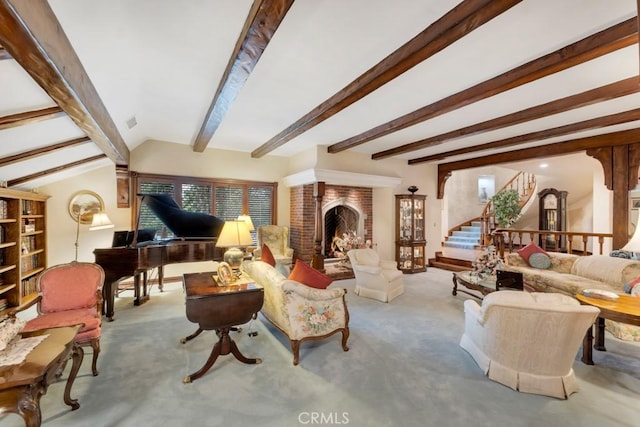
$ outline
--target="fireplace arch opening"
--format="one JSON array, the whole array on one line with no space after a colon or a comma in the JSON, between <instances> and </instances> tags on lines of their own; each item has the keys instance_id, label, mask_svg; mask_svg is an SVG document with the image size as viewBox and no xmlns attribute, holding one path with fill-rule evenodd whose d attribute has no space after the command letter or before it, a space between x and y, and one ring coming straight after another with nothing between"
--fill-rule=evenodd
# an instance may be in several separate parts
<instances>
[{"instance_id":1,"label":"fireplace arch opening","mask_svg":"<svg viewBox=\"0 0 640 427\"><path fill-rule=\"evenodd\" d=\"M335 258L332 248L332 243L335 237L341 237L347 233L354 232L359 236L364 237L364 216L358 207L343 200L337 200L323 208L323 255L327 258Z\"/></svg>"}]
</instances>

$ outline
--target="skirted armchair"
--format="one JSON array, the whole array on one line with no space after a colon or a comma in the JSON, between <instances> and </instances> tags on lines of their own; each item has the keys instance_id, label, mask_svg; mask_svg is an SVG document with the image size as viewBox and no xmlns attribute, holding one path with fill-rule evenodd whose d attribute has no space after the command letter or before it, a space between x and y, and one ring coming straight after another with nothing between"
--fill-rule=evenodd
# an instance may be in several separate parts
<instances>
[{"instance_id":1,"label":"skirted armchair","mask_svg":"<svg viewBox=\"0 0 640 427\"><path fill-rule=\"evenodd\" d=\"M466 300L464 304L465 316L465 330L459 345L466 350L489 378L520 392L539 394L564 399L577 390L578 386L572 366L587 329L592 325L599 313L596 307L582 305L574 298L556 293L533 293L506 290L491 293L485 297L480 307L474 300Z\"/></svg>"},{"instance_id":2,"label":"skirted armchair","mask_svg":"<svg viewBox=\"0 0 640 427\"><path fill-rule=\"evenodd\" d=\"M356 279L356 285L354 293L360 296L375 299L384 302L389 302L404 292L403 273L397 267L397 262L390 260L381 260L375 250L368 248L362 249L352 249L347 253Z\"/></svg>"},{"instance_id":3,"label":"skirted armchair","mask_svg":"<svg viewBox=\"0 0 640 427\"><path fill-rule=\"evenodd\" d=\"M257 259L261 258L263 243L268 246L276 262L276 267L284 274L289 272L291 267L294 250L289 247L289 230L287 226L269 225L257 227L257 249L253 252L253 256Z\"/></svg>"}]
</instances>

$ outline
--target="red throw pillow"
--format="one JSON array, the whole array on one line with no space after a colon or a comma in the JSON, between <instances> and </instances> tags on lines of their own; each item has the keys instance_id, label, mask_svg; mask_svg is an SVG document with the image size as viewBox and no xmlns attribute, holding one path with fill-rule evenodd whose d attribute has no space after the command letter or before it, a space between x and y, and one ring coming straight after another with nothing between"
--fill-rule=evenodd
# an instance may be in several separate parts
<instances>
[{"instance_id":1,"label":"red throw pillow","mask_svg":"<svg viewBox=\"0 0 640 427\"><path fill-rule=\"evenodd\" d=\"M263 243L261 254L261 261L263 261L274 267L275 267L276 263L276 261L271 251L267 245Z\"/></svg>"},{"instance_id":2,"label":"red throw pillow","mask_svg":"<svg viewBox=\"0 0 640 427\"><path fill-rule=\"evenodd\" d=\"M314 288L321 289L325 289L333 282L332 278L313 268L304 262L298 259L295 264L295 265L288 278L288 279L293 280Z\"/></svg>"},{"instance_id":3,"label":"red throw pillow","mask_svg":"<svg viewBox=\"0 0 640 427\"><path fill-rule=\"evenodd\" d=\"M536 244L533 242L531 242L523 248L519 249L517 252L524 260L528 262L531 255L535 253L540 253L544 254L548 256L548 253L541 248Z\"/></svg>"}]
</instances>

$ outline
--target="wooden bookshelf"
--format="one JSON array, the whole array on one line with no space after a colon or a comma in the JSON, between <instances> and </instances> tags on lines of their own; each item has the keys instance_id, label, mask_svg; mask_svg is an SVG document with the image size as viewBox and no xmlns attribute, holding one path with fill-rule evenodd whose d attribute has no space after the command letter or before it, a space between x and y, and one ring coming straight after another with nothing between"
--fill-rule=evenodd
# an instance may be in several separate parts
<instances>
[{"instance_id":1,"label":"wooden bookshelf","mask_svg":"<svg viewBox=\"0 0 640 427\"><path fill-rule=\"evenodd\" d=\"M7 310L11 308L25 303L36 297L35 281L38 274L47 267L46 234L46 202L49 196L30 192L0 188L0 318L4 317Z\"/></svg>"}]
</instances>

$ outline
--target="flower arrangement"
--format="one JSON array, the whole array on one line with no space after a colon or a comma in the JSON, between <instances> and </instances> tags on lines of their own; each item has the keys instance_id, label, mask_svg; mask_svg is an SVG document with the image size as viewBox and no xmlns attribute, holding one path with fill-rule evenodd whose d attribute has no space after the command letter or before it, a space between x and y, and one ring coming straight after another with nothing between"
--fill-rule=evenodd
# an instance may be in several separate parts
<instances>
[{"instance_id":1,"label":"flower arrangement","mask_svg":"<svg viewBox=\"0 0 640 427\"><path fill-rule=\"evenodd\" d=\"M495 246L491 245L486 247L484 254L476 259L472 264L473 268L473 273L480 277L487 276L493 276L497 275L497 270L502 269L502 260L498 255Z\"/></svg>"},{"instance_id":2,"label":"flower arrangement","mask_svg":"<svg viewBox=\"0 0 640 427\"><path fill-rule=\"evenodd\" d=\"M362 237L358 236L355 231L347 231L349 232L343 233L342 237L338 236L334 236L331 245L331 252L330 256L337 258L345 258L348 251L352 249L359 248L368 248L372 246L371 240L364 242Z\"/></svg>"}]
</instances>

